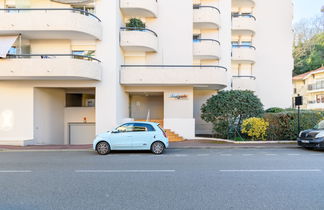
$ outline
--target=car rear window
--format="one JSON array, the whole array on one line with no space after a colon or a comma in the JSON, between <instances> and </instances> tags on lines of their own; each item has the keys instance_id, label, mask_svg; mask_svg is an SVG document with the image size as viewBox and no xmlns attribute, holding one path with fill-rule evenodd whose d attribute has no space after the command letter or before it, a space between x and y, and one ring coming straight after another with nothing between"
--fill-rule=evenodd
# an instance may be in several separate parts
<instances>
[{"instance_id":1,"label":"car rear window","mask_svg":"<svg viewBox=\"0 0 324 210\"><path fill-rule=\"evenodd\" d=\"M143 123L135 123L134 125L134 129L135 133L137 130L137 132L146 131L155 131L154 127L152 125Z\"/></svg>"}]
</instances>

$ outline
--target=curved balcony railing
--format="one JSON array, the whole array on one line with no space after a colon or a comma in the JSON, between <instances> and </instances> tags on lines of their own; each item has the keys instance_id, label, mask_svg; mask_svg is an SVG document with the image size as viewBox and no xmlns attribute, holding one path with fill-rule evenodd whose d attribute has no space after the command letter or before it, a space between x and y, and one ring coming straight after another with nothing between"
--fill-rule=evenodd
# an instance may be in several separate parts
<instances>
[{"instance_id":1,"label":"curved balcony railing","mask_svg":"<svg viewBox=\"0 0 324 210\"><path fill-rule=\"evenodd\" d=\"M120 30L120 45L123 49L127 51L144 52L157 52L158 50L158 36L155 32L151 30L146 28L128 27L121 27Z\"/></svg>"},{"instance_id":2,"label":"curved balcony railing","mask_svg":"<svg viewBox=\"0 0 324 210\"><path fill-rule=\"evenodd\" d=\"M194 87L199 87L203 86L208 89L224 89L227 85L227 68L222 66L214 65L121 65L120 78L121 78L120 83L123 85L159 85L174 86L191 85Z\"/></svg>"},{"instance_id":3,"label":"curved balcony railing","mask_svg":"<svg viewBox=\"0 0 324 210\"><path fill-rule=\"evenodd\" d=\"M149 68L181 68L198 68L202 69L207 68L212 68L217 69L219 68L225 70L227 73L227 68L223 66L215 65L121 65L121 67L126 67L130 68L131 67L136 68L140 67L141 69L142 67Z\"/></svg>"},{"instance_id":4,"label":"curved balcony railing","mask_svg":"<svg viewBox=\"0 0 324 210\"><path fill-rule=\"evenodd\" d=\"M73 54L22 54L16 55L10 54L5 58L0 60L0 80L101 80L102 65L98 59L88 56L79 55Z\"/></svg>"},{"instance_id":5,"label":"curved balcony railing","mask_svg":"<svg viewBox=\"0 0 324 210\"><path fill-rule=\"evenodd\" d=\"M6 9L0 9L0 32L3 31L7 34L29 33L28 34L29 39L71 39L71 37L76 37L79 39L102 39L102 24L100 19L95 15L82 9L66 8L8 8Z\"/></svg>"},{"instance_id":6,"label":"curved balcony railing","mask_svg":"<svg viewBox=\"0 0 324 210\"><path fill-rule=\"evenodd\" d=\"M214 10L218 11L219 14L221 14L220 10L216 7L212 6L202 5L193 5L193 9L207 8L216 9Z\"/></svg>"},{"instance_id":7,"label":"curved balcony railing","mask_svg":"<svg viewBox=\"0 0 324 210\"><path fill-rule=\"evenodd\" d=\"M250 48L256 50L256 47L252 45L232 45L232 48Z\"/></svg>"},{"instance_id":8,"label":"curved balcony railing","mask_svg":"<svg viewBox=\"0 0 324 210\"><path fill-rule=\"evenodd\" d=\"M208 41L218 43L216 44L220 45L220 42L217 40L213 39L196 39L192 40L195 42L199 42Z\"/></svg>"},{"instance_id":9,"label":"curved balcony railing","mask_svg":"<svg viewBox=\"0 0 324 210\"><path fill-rule=\"evenodd\" d=\"M235 75L231 77L236 78L246 78L255 80L257 78L255 76L247 75Z\"/></svg>"},{"instance_id":10,"label":"curved balcony railing","mask_svg":"<svg viewBox=\"0 0 324 210\"><path fill-rule=\"evenodd\" d=\"M249 45L232 45L232 59L233 61L251 63L255 63L256 61L256 47Z\"/></svg>"},{"instance_id":11,"label":"curved balcony railing","mask_svg":"<svg viewBox=\"0 0 324 210\"><path fill-rule=\"evenodd\" d=\"M73 54L7 54L6 60L7 59L12 59L29 58L33 58L50 59L54 59L58 57L62 57L69 58L85 60L90 61L95 61L101 63L101 61L100 60L90 56Z\"/></svg>"},{"instance_id":12,"label":"curved balcony railing","mask_svg":"<svg viewBox=\"0 0 324 210\"><path fill-rule=\"evenodd\" d=\"M251 18L255 20L256 22L256 17L251 14L233 14L232 17L235 18L242 17L247 18Z\"/></svg>"},{"instance_id":13,"label":"curved balcony railing","mask_svg":"<svg viewBox=\"0 0 324 210\"><path fill-rule=\"evenodd\" d=\"M194 28L201 29L215 29L219 28L220 24L220 15L221 13L219 9L213 6L198 5L194 5L193 8L193 18Z\"/></svg>"},{"instance_id":14,"label":"curved balcony railing","mask_svg":"<svg viewBox=\"0 0 324 210\"><path fill-rule=\"evenodd\" d=\"M233 14L232 17L232 29L237 33L242 35L243 34L253 35L256 31L256 20L255 16L248 14Z\"/></svg>"},{"instance_id":15,"label":"curved balcony railing","mask_svg":"<svg viewBox=\"0 0 324 210\"><path fill-rule=\"evenodd\" d=\"M193 48L193 53L195 58L198 59L219 59L221 55L220 43L218 40L212 39L194 39L193 42L194 43Z\"/></svg>"},{"instance_id":16,"label":"curved balcony railing","mask_svg":"<svg viewBox=\"0 0 324 210\"><path fill-rule=\"evenodd\" d=\"M123 31L135 31L148 32L152 33L154 36L158 37L158 35L152 30L146 28L136 27L121 27L120 30Z\"/></svg>"},{"instance_id":17,"label":"curved balcony railing","mask_svg":"<svg viewBox=\"0 0 324 210\"><path fill-rule=\"evenodd\" d=\"M100 22L102 21L95 15L87 11L81 9L69 8L1 8L0 11L9 12L7 13L14 12L19 13L31 11L43 11L47 12L56 11L69 11L75 13L81 14L86 16L90 16L94 18Z\"/></svg>"}]
</instances>

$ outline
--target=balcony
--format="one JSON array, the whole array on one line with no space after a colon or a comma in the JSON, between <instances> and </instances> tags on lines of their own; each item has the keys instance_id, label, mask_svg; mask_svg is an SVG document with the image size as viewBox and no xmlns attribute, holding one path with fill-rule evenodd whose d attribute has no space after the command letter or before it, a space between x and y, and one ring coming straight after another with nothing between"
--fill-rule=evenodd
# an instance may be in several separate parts
<instances>
[{"instance_id":1,"label":"balcony","mask_svg":"<svg viewBox=\"0 0 324 210\"><path fill-rule=\"evenodd\" d=\"M320 81L317 81L317 82L313 84L309 84L308 87L308 91L311 92L324 92L324 80Z\"/></svg>"},{"instance_id":2,"label":"balcony","mask_svg":"<svg viewBox=\"0 0 324 210\"><path fill-rule=\"evenodd\" d=\"M194 5L193 9L193 24L195 29L218 29L220 26L220 12L218 8L211 6L200 6Z\"/></svg>"},{"instance_id":3,"label":"balcony","mask_svg":"<svg viewBox=\"0 0 324 210\"><path fill-rule=\"evenodd\" d=\"M157 52L158 48L158 38L157 34L153 31L145 28L136 28L122 27L120 33L120 45L124 51L145 52Z\"/></svg>"},{"instance_id":4,"label":"balcony","mask_svg":"<svg viewBox=\"0 0 324 210\"><path fill-rule=\"evenodd\" d=\"M204 66L182 65L122 65L121 70L120 81L122 85L135 86L141 85L176 86L191 85L198 88L207 89L224 89L227 85L227 68L220 66Z\"/></svg>"},{"instance_id":5,"label":"balcony","mask_svg":"<svg viewBox=\"0 0 324 210\"><path fill-rule=\"evenodd\" d=\"M232 17L232 26L233 34L236 35L254 35L256 31L256 18L252 15L235 15L233 16Z\"/></svg>"},{"instance_id":6,"label":"balcony","mask_svg":"<svg viewBox=\"0 0 324 210\"><path fill-rule=\"evenodd\" d=\"M235 63L251 63L251 64L255 63L256 59L256 49L254 46L246 45L233 45L232 48L232 61Z\"/></svg>"},{"instance_id":7,"label":"balcony","mask_svg":"<svg viewBox=\"0 0 324 210\"><path fill-rule=\"evenodd\" d=\"M235 90L247 90L256 91L256 77L252 76L233 76L232 79L232 88Z\"/></svg>"},{"instance_id":8,"label":"balcony","mask_svg":"<svg viewBox=\"0 0 324 210\"><path fill-rule=\"evenodd\" d=\"M210 39L195 39L193 45L193 54L195 59L215 59L219 60L221 55L220 44L220 42L216 40Z\"/></svg>"},{"instance_id":9,"label":"balcony","mask_svg":"<svg viewBox=\"0 0 324 210\"><path fill-rule=\"evenodd\" d=\"M314 110L324 110L324 102L320 103L318 103L315 101L310 101L307 105L307 109Z\"/></svg>"},{"instance_id":10,"label":"balcony","mask_svg":"<svg viewBox=\"0 0 324 210\"><path fill-rule=\"evenodd\" d=\"M83 10L70 8L27 8L17 9L11 8L9 9L0 9L0 35L15 34L23 33L25 38L32 39L71 39L72 36L75 39L102 39L102 31L101 20L93 14Z\"/></svg>"},{"instance_id":11,"label":"balcony","mask_svg":"<svg viewBox=\"0 0 324 210\"><path fill-rule=\"evenodd\" d=\"M256 0L232 0L232 7L237 8L251 8L255 7L256 2L254 1Z\"/></svg>"},{"instance_id":12,"label":"balcony","mask_svg":"<svg viewBox=\"0 0 324 210\"><path fill-rule=\"evenodd\" d=\"M4 59L0 59L0 80L101 80L101 74L102 68L99 60L91 57L69 54L23 54L21 55L9 55Z\"/></svg>"},{"instance_id":13,"label":"balcony","mask_svg":"<svg viewBox=\"0 0 324 210\"><path fill-rule=\"evenodd\" d=\"M120 7L123 14L123 15L133 17L157 17L158 13L158 5L157 0L120 0Z\"/></svg>"}]
</instances>

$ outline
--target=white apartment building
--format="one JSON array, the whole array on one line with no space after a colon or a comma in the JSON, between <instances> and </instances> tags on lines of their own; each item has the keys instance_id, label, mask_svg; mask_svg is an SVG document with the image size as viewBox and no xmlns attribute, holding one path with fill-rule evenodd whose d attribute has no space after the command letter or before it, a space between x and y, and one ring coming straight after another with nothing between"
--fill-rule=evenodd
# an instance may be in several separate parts
<instances>
[{"instance_id":1,"label":"white apartment building","mask_svg":"<svg viewBox=\"0 0 324 210\"><path fill-rule=\"evenodd\" d=\"M0 0L0 144L20 145L37 144L86 144L91 142L95 134L113 129L117 124L131 120L156 120L162 123L164 127L184 138L189 139L199 135L212 133L212 126L200 119L200 107L211 96L224 89L246 89L254 91L259 96L266 107L289 107L291 103L291 71L293 67L292 50L292 0L115 0ZM145 28L130 28L125 26L131 18L138 18L145 24Z\"/></svg>"}]
</instances>

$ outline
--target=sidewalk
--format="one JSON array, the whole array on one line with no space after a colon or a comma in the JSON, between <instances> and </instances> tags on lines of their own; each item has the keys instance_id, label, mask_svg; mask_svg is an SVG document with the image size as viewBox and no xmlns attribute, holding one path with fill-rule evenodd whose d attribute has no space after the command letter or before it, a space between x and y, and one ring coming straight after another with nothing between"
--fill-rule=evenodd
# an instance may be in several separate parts
<instances>
[{"instance_id":1,"label":"sidewalk","mask_svg":"<svg viewBox=\"0 0 324 210\"><path fill-rule=\"evenodd\" d=\"M169 146L170 149L217 149L240 148L298 148L296 142L284 142L280 143L276 142L256 142L258 143L251 142L239 143L235 143L228 141L209 140L203 139L197 139L195 140L187 140L180 142L171 142ZM3 151L92 151L92 145L40 145L20 146L0 145L0 152Z\"/></svg>"}]
</instances>

